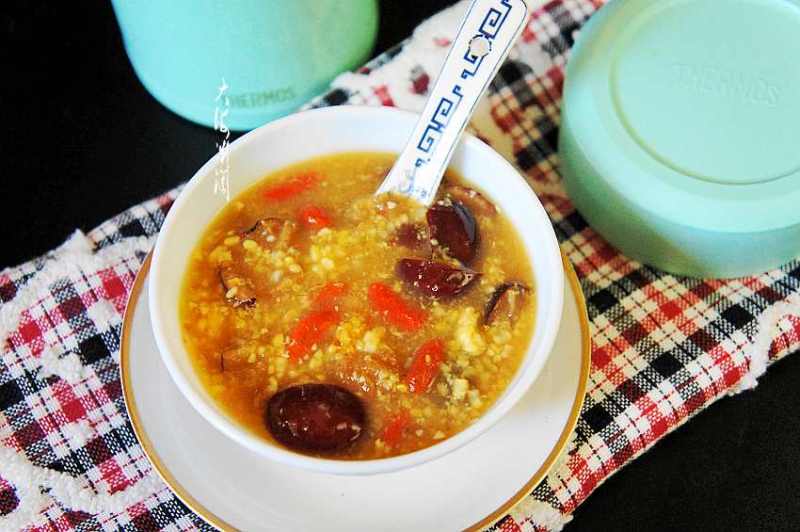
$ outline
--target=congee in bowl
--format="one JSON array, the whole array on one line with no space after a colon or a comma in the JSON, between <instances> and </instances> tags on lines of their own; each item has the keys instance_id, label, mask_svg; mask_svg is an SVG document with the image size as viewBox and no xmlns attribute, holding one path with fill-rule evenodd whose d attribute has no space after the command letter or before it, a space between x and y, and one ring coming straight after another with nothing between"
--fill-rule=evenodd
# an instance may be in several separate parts
<instances>
[{"instance_id":1,"label":"congee in bowl","mask_svg":"<svg viewBox=\"0 0 800 532\"><path fill-rule=\"evenodd\" d=\"M396 156L377 152L346 152L314 158L277 170L234 197L206 228L188 260L180 296L180 326L185 347L205 389L222 410L257 436L303 454L346 460L366 460L398 456L431 446L464 430L489 410L514 378L532 341L537 293L526 247L509 219L483 193L449 171L431 208L397 195L373 196Z\"/></svg>"}]
</instances>

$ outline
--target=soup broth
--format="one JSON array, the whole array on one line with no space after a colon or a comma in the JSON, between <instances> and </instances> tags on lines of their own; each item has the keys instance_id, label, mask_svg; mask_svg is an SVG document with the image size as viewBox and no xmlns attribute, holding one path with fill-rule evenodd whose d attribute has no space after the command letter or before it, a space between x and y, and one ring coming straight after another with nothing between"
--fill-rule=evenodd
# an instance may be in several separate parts
<instances>
[{"instance_id":1,"label":"soup broth","mask_svg":"<svg viewBox=\"0 0 800 532\"><path fill-rule=\"evenodd\" d=\"M276 171L232 200L210 224L191 255L182 290L181 315L183 338L203 384L226 413L254 433L304 453L342 459L371 459L400 455L428 447L465 429L495 403L516 373L532 336L535 302L532 271L522 241L507 218L452 171L447 173L436 203L429 209L402 196L372 196L396 157L386 153L343 153L313 159Z\"/></svg>"}]
</instances>

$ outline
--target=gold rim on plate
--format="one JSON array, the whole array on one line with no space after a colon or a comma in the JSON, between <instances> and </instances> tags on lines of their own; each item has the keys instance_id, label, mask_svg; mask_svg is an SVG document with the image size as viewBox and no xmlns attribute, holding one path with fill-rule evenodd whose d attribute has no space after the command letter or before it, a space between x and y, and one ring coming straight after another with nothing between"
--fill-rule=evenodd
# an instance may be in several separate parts
<instances>
[{"instance_id":1,"label":"gold rim on plate","mask_svg":"<svg viewBox=\"0 0 800 532\"><path fill-rule=\"evenodd\" d=\"M133 318L150 265L152 253L146 257L134 282L125 312L123 322L120 361L120 368L123 396L134 432L145 454L160 477L184 504L210 524L223 531L235 531L235 527L226 522L196 500L174 477L159 456L143 428L133 395L130 370L130 342ZM570 414L558 440L543 464L518 491L498 508L483 519L467 528L470 531L479 530L492 524L509 512L543 480L565 448L576 425L583 403L590 368L591 342L587 310L586 305L577 275L566 256L562 253L565 275L573 290L577 304L582 338L581 349L581 371L574 401Z\"/></svg>"}]
</instances>

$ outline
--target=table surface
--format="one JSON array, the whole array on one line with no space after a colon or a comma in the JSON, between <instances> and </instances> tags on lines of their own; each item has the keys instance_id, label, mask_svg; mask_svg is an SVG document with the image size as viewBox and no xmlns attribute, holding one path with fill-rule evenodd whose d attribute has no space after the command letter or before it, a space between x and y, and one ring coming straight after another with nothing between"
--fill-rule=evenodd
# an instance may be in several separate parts
<instances>
[{"instance_id":1,"label":"table surface","mask_svg":"<svg viewBox=\"0 0 800 532\"><path fill-rule=\"evenodd\" d=\"M0 46L5 74L0 90L5 125L2 132L3 183L2 244L0 248L0 268L17 264L59 245L76 228L88 230L119 211L181 183L215 153L216 133L181 119L158 104L137 81L125 54L109 1L8 3L0 14ZM800 507L796 487L800 483L799 450L800 418L793 409L800 404L800 357L794 355L772 367L755 391L724 399L669 436L598 489L578 510L567 530L639 530L643 527L674 530L791 529L800 521ZM383 0L376 54L409 35L414 26L453 0L412 2Z\"/></svg>"}]
</instances>

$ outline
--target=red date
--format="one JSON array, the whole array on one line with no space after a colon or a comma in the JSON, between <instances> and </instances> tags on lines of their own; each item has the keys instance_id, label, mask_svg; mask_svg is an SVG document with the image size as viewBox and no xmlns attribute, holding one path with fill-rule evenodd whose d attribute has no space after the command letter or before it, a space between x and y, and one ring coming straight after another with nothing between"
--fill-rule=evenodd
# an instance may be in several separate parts
<instances>
[{"instance_id":1,"label":"red date","mask_svg":"<svg viewBox=\"0 0 800 532\"><path fill-rule=\"evenodd\" d=\"M224 292L226 301L235 308L253 306L256 302L256 298L255 293L250 282L245 276L241 275L236 267L231 264L225 264L218 271L218 275Z\"/></svg>"},{"instance_id":2,"label":"red date","mask_svg":"<svg viewBox=\"0 0 800 532\"><path fill-rule=\"evenodd\" d=\"M444 298L457 296L470 286L479 276L477 272L464 268L458 268L442 263L421 259L407 258L399 261L397 267L397 272L399 276L423 294L436 298Z\"/></svg>"},{"instance_id":3,"label":"red date","mask_svg":"<svg viewBox=\"0 0 800 532\"><path fill-rule=\"evenodd\" d=\"M470 210L462 203L455 201L449 204L443 203L434 204L427 212L427 220L430 230L431 242L437 247L451 257L456 259L465 265L469 264L475 256L478 246L478 225Z\"/></svg>"},{"instance_id":4,"label":"red date","mask_svg":"<svg viewBox=\"0 0 800 532\"><path fill-rule=\"evenodd\" d=\"M302 451L321 452L333 452L345 449L351 445L364 433L366 417L364 406L358 397L344 388L329 384L310 383L288 387L275 394L268 402L265 414L265 422L270 432L276 440L289 448Z\"/></svg>"},{"instance_id":5,"label":"red date","mask_svg":"<svg viewBox=\"0 0 800 532\"><path fill-rule=\"evenodd\" d=\"M252 239L256 241L262 246L268 249L278 249L286 247L289 245L297 229L297 225L295 222L278 218L265 218L259 220L250 228L242 234L243 237Z\"/></svg>"},{"instance_id":6,"label":"red date","mask_svg":"<svg viewBox=\"0 0 800 532\"><path fill-rule=\"evenodd\" d=\"M526 297L530 290L527 286L518 282L507 282L497 287L487 303L484 314L484 322L488 325L499 319L507 319L513 322L518 316L524 304Z\"/></svg>"}]
</instances>

